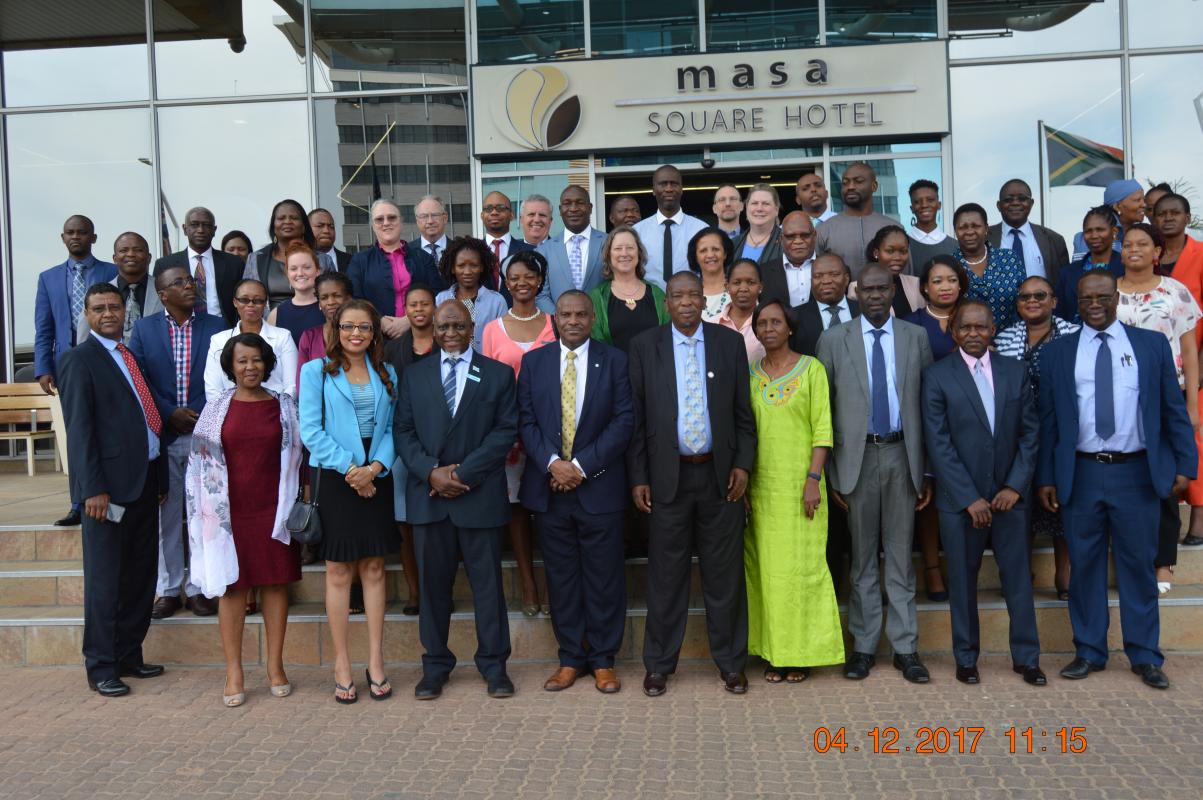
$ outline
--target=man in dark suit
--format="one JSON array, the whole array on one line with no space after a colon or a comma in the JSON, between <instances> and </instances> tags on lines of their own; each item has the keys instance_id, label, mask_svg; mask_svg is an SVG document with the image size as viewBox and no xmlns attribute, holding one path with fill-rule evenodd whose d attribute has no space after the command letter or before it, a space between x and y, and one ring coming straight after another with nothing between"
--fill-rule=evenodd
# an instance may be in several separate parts
<instances>
[{"instance_id":1,"label":"man in dark suit","mask_svg":"<svg viewBox=\"0 0 1203 800\"><path fill-rule=\"evenodd\" d=\"M188 211L185 217L183 228L189 244L184 250L162 257L155 262L152 275L156 278L169 267L186 266L195 281L196 306L198 312L219 316L225 320L227 327L233 327L238 321L233 301L235 287L242 278L245 265L238 257L211 247L217 228L214 216L206 207L196 207Z\"/></svg>"},{"instance_id":2,"label":"man in dark suit","mask_svg":"<svg viewBox=\"0 0 1203 800\"><path fill-rule=\"evenodd\" d=\"M1052 513L1061 512L1071 565L1069 610L1077 656L1060 672L1064 678L1081 679L1105 667L1108 657L1108 538L1114 553L1124 647L1133 671L1153 688L1168 688L1159 643L1159 611L1154 562L1158 547L1159 498L1178 497L1197 474L1197 448L1168 342L1162 334L1120 324L1115 317L1119 298L1116 278L1106 270L1091 270L1078 281L1078 305L1084 326L1080 332L1055 338L1041 353L1040 410L1040 449L1036 478L1040 503Z\"/></svg>"},{"instance_id":3,"label":"man in dark suit","mask_svg":"<svg viewBox=\"0 0 1203 800\"><path fill-rule=\"evenodd\" d=\"M125 315L123 341L128 344L134 324L141 318L162 310L162 306L149 275L150 259L150 249L146 239L136 232L128 231L119 235L115 241L113 258L119 274L109 282L121 292L125 306ZM76 339L79 343L85 341L90 331L86 313L80 318Z\"/></svg>"},{"instance_id":4,"label":"man in dark suit","mask_svg":"<svg viewBox=\"0 0 1203 800\"><path fill-rule=\"evenodd\" d=\"M540 309L549 314L554 312L559 295L572 288L587 292L601 283L601 253L606 235L590 225L593 207L588 192L583 188L573 184L563 190L559 199L559 211L564 230L561 236L545 238L537 248L546 258L548 263L548 274L537 300Z\"/></svg>"},{"instance_id":5,"label":"man in dark suit","mask_svg":"<svg viewBox=\"0 0 1203 800\"><path fill-rule=\"evenodd\" d=\"M650 516L653 533L649 538L647 615L643 651L646 673L643 689L651 697L665 692L668 675L675 671L686 628L692 557L695 547L699 557L711 653L727 692L746 693L747 597L743 566L744 493L755 458L756 428L750 402L746 352L742 336L729 329L700 321L705 302L699 275L681 271L670 277L665 301L672 323L640 333L632 342L629 359L636 425L626 459L635 507Z\"/></svg>"},{"instance_id":6,"label":"man in dark suit","mask_svg":"<svg viewBox=\"0 0 1203 800\"><path fill-rule=\"evenodd\" d=\"M484 240L495 258L486 285L490 288L502 292L508 303L512 301L500 276L500 265L513 253L526 249L535 249L509 233L514 214L510 199L501 191L492 191L484 197L480 215L485 231Z\"/></svg>"},{"instance_id":7,"label":"man in dark suit","mask_svg":"<svg viewBox=\"0 0 1203 800\"><path fill-rule=\"evenodd\" d=\"M515 691L505 669L511 651L506 601L500 566L502 536L511 516L504 465L517 434L518 418L514 373L509 367L472 351L473 322L465 306L457 300L448 300L436 309L434 323L436 354L405 369L395 415L394 434L397 451L408 470L406 485L407 517L414 530L415 551L420 573L420 638L424 648L422 677L414 692L419 701L438 698L457 661L448 644L453 585L461 555L472 589L478 645L474 662L487 683L489 697L511 697Z\"/></svg>"},{"instance_id":8,"label":"man in dark suit","mask_svg":"<svg viewBox=\"0 0 1203 800\"><path fill-rule=\"evenodd\" d=\"M324 270L341 272L345 273L351 259L351 255L335 246L336 236L336 227L333 215L327 210L323 208L315 208L309 212L308 216L315 240L315 250L318 256L320 267Z\"/></svg>"},{"instance_id":9,"label":"man in dark suit","mask_svg":"<svg viewBox=\"0 0 1203 800\"><path fill-rule=\"evenodd\" d=\"M934 474L942 544L948 564L952 634L957 680L969 684L979 684L977 661L980 650L977 598L977 578L988 539L992 545L1010 618L1010 647L1013 667L1030 685L1046 685L1046 678L1039 666L1039 647L1034 606L1027 529L1028 508L1025 500L1035 468L1038 440L1038 419L1024 363L989 352L995 333L992 311L982 300L963 300L951 320L950 332L958 347L955 357L942 358L924 371L922 388L925 441Z\"/></svg>"},{"instance_id":10,"label":"man in dark suit","mask_svg":"<svg viewBox=\"0 0 1203 800\"><path fill-rule=\"evenodd\" d=\"M810 300L792 309L799 324L791 340L791 346L796 352L812 356L816 354L819 337L827 330L860 314L860 305L847 297L852 272L837 254L828 253L813 260L811 270Z\"/></svg>"},{"instance_id":11,"label":"man in dark suit","mask_svg":"<svg viewBox=\"0 0 1203 800\"><path fill-rule=\"evenodd\" d=\"M1011 179L1002 185L996 206L1002 216L1002 222L988 227L988 241L993 247L1010 249L1016 253L1028 276L1039 275L1046 277L1052 286L1056 286L1059 270L1070 263L1066 242L1062 236L1055 231L1030 221L1029 217L1034 203L1030 186L1022 179Z\"/></svg>"},{"instance_id":12,"label":"man in dark suit","mask_svg":"<svg viewBox=\"0 0 1203 800\"><path fill-rule=\"evenodd\" d=\"M543 685L548 692L569 688L582 673L592 671L597 690L611 694L621 688L613 663L622 641L626 618L626 604L623 521L628 500L624 458L634 425L627 357L619 350L589 338L595 317L590 296L574 288L561 293L555 309L560 345L536 348L524 355L518 384L519 432L528 457L519 494L521 505L534 513L547 577L553 627L559 644L560 669Z\"/></svg>"},{"instance_id":13,"label":"man in dark suit","mask_svg":"<svg viewBox=\"0 0 1203 800\"><path fill-rule=\"evenodd\" d=\"M226 330L225 322L219 317L196 311L198 293L196 281L185 264L162 268L154 282L165 311L144 318L135 325L129 347L145 371L146 378L163 422L162 449L167 462L168 490L160 514L160 569L153 615L156 619L170 617L181 608L180 591L183 586L187 606L197 616L208 616L216 613L216 601L206 598L195 584L185 580L187 561L184 525L184 481L186 465L191 449L191 434L205 402L204 370L211 336Z\"/></svg>"},{"instance_id":14,"label":"man in dark suit","mask_svg":"<svg viewBox=\"0 0 1203 800\"><path fill-rule=\"evenodd\" d=\"M107 283L90 286L85 299L90 335L63 357L58 371L67 430L71 499L83 505L84 622L83 651L89 686L106 698L130 693L122 677L149 678L163 673L163 667L143 662L142 644L149 626L154 595L157 548L156 527L161 477L157 469L161 420L139 365L122 342L125 305L118 288Z\"/></svg>"}]
</instances>

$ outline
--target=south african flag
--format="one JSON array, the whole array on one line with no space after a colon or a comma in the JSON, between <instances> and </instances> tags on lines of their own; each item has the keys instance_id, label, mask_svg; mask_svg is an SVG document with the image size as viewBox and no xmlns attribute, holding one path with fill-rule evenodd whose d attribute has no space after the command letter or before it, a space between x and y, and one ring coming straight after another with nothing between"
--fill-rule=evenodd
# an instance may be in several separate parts
<instances>
[{"instance_id":1,"label":"south african flag","mask_svg":"<svg viewBox=\"0 0 1203 800\"><path fill-rule=\"evenodd\" d=\"M1124 178L1124 155L1123 150L1045 126L1043 130L1047 151L1048 183L1050 187L1075 185L1104 187L1113 181Z\"/></svg>"}]
</instances>

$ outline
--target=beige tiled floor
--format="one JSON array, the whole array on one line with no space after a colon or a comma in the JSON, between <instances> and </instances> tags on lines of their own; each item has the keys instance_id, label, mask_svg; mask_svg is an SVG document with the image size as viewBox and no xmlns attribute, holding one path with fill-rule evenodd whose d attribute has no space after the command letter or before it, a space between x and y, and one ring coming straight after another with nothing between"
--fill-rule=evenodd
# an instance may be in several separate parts
<instances>
[{"instance_id":1,"label":"beige tiled floor","mask_svg":"<svg viewBox=\"0 0 1203 800\"><path fill-rule=\"evenodd\" d=\"M39 462L37 475L30 477L23 472L0 471L0 525L48 525L60 518L68 511L70 504L67 476L63 473L54 473L51 464Z\"/></svg>"}]
</instances>

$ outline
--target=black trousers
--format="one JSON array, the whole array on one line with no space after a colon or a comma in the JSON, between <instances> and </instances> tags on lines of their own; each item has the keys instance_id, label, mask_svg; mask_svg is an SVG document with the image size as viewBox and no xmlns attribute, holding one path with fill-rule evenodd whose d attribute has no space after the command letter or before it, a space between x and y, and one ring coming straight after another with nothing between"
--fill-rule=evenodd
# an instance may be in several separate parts
<instances>
[{"instance_id":1,"label":"black trousers","mask_svg":"<svg viewBox=\"0 0 1203 800\"><path fill-rule=\"evenodd\" d=\"M1177 552L1181 523L1179 513L1179 499L1175 497L1160 499L1157 555L1154 563L1157 568L1177 565Z\"/></svg>"},{"instance_id":2,"label":"black trousers","mask_svg":"<svg viewBox=\"0 0 1203 800\"><path fill-rule=\"evenodd\" d=\"M722 672L742 672L746 664L748 631L746 580L743 564L743 535L746 514L743 501L726 502L726 487L718 485L712 464L681 463L677 495L670 503L652 496L652 523L649 541L647 614L643 652L644 665L648 672L673 673L676 668L688 618L691 560L695 547L699 558L711 656Z\"/></svg>"},{"instance_id":3,"label":"black trousers","mask_svg":"<svg viewBox=\"0 0 1203 800\"><path fill-rule=\"evenodd\" d=\"M147 473L142 494L136 501L126 504L122 522L97 521L84 514L82 524L84 587L84 626L82 650L89 679L96 682L118 678L122 668L133 668L143 664L142 645L150 624L157 576L158 556L158 511L156 474L153 466L146 468Z\"/></svg>"},{"instance_id":4,"label":"black trousers","mask_svg":"<svg viewBox=\"0 0 1203 800\"><path fill-rule=\"evenodd\" d=\"M627 607L623 535L625 514L621 511L607 514L589 514L582 508L575 492L551 494L548 511L534 514L544 562L554 630L559 647L559 664L580 669L612 668L624 634Z\"/></svg>"},{"instance_id":5,"label":"black trousers","mask_svg":"<svg viewBox=\"0 0 1203 800\"><path fill-rule=\"evenodd\" d=\"M420 586L419 635L425 652L422 659L424 674L430 677L446 676L456 666L456 658L448 646L450 619L453 603L453 589L461 555L472 591L477 641L475 664L486 679L503 675L511 650L506 600L501 575L501 545L504 528L460 528L445 520L434 524L413 525L415 554L419 566Z\"/></svg>"}]
</instances>

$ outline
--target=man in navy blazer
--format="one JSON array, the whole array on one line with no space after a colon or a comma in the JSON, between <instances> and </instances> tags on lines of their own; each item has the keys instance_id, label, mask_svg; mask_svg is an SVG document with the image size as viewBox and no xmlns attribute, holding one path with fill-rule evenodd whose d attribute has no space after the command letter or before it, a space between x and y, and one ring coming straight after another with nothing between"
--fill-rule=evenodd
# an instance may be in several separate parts
<instances>
[{"instance_id":1,"label":"man in navy blazer","mask_svg":"<svg viewBox=\"0 0 1203 800\"><path fill-rule=\"evenodd\" d=\"M518 385L519 433L528 457L519 493L521 505L534 513L547 576L553 626L559 646L560 669L543 685L550 692L568 688L586 670L593 673L597 690L612 694L621 688L613 664L622 641L626 615L623 521L627 504L625 455L635 423L627 356L615 348L589 338L595 315L589 295L575 288L561 293L555 310L560 339L558 345L533 349L523 356Z\"/></svg>"},{"instance_id":2,"label":"man in navy blazer","mask_svg":"<svg viewBox=\"0 0 1203 800\"><path fill-rule=\"evenodd\" d=\"M934 473L941 537L948 566L952 634L957 680L971 685L981 682L976 665L980 649L976 581L988 539L992 542L1010 619L1010 648L1014 670L1030 685L1044 686L1047 681L1038 664L1039 650L1032 586L1027 529L1028 508L1025 501L1034 471L1038 442L1038 420L1025 366L1019 361L989 352L995 332L992 312L986 303L972 299L961 302L951 322L951 334L958 347L955 353L929 366L923 373L922 406L928 455Z\"/></svg>"},{"instance_id":3,"label":"man in navy blazer","mask_svg":"<svg viewBox=\"0 0 1203 800\"><path fill-rule=\"evenodd\" d=\"M588 192L582 187L572 184L563 189L559 199L559 211L564 227L563 235L544 239L537 248L548 260L548 277L535 303L546 313L553 313L560 295L570 289L578 289L586 293L601 283L601 251L607 234L590 225L593 208Z\"/></svg>"},{"instance_id":4,"label":"man in navy blazer","mask_svg":"<svg viewBox=\"0 0 1203 800\"><path fill-rule=\"evenodd\" d=\"M489 697L510 697L515 691L505 669L511 651L507 612L500 565L502 536L511 516L504 465L517 435L518 417L514 373L509 367L472 351L473 323L466 307L457 300L447 300L436 309L434 320L435 355L410 365L404 372L395 414L394 435L396 452L407 468L405 492L408 523L412 525L420 578L419 634L424 648L423 675L414 692L420 701L438 698L457 661L448 644L453 585L461 556L472 588L477 639L476 666L487 682Z\"/></svg>"},{"instance_id":5,"label":"man in navy blazer","mask_svg":"<svg viewBox=\"0 0 1203 800\"><path fill-rule=\"evenodd\" d=\"M205 598L198 586L184 579L187 566L184 526L184 476L191 445L192 430L205 404L204 370L211 337L227 329L222 317L194 312L197 296L195 279L186 265L166 267L156 275L154 284L165 310L143 318L135 325L129 348L143 367L150 390L163 422L162 449L167 461L168 493L161 508L159 529L160 551L157 596L152 616L159 619L172 616L182 605L179 595L183 585L187 607L200 617L216 614L216 601Z\"/></svg>"},{"instance_id":6,"label":"man in navy blazer","mask_svg":"<svg viewBox=\"0 0 1203 800\"><path fill-rule=\"evenodd\" d=\"M1154 562L1158 544L1159 499L1180 495L1197 472L1197 447L1168 343L1161 334L1124 325L1117 321L1118 291L1116 277L1106 270L1091 270L1078 281L1078 308L1085 327L1079 332L1052 340L1041 354L1040 409L1040 450L1036 478L1040 502L1051 512L1061 511L1071 564L1069 609L1077 657L1060 672L1064 678L1081 679L1105 667L1108 656L1108 538L1114 551L1124 648L1133 669L1152 688L1168 688L1159 643L1159 611Z\"/></svg>"}]
</instances>

